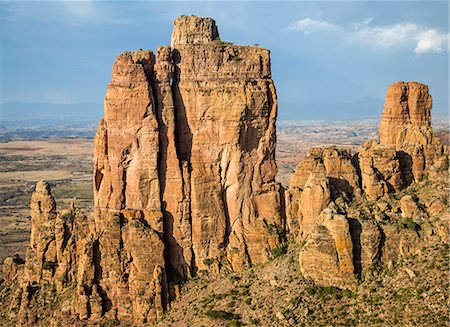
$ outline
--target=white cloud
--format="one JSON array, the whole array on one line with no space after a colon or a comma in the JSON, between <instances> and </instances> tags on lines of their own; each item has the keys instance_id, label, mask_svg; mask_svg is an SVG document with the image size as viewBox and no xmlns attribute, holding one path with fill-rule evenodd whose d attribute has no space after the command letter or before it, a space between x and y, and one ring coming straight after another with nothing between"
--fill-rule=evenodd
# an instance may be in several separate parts
<instances>
[{"instance_id":1,"label":"white cloud","mask_svg":"<svg viewBox=\"0 0 450 327\"><path fill-rule=\"evenodd\" d=\"M307 17L296 22L288 27L289 30L300 31L306 35L317 32L326 31L335 33L348 44L357 44L365 47L386 49L401 46L410 46L418 56L428 53L440 53L444 51L449 51L449 34L445 34L441 33L435 29L431 29L408 22L391 25L386 25L370 26L374 19L371 17L363 21L353 24L353 28L348 29L326 21L320 21Z\"/></svg>"},{"instance_id":2,"label":"white cloud","mask_svg":"<svg viewBox=\"0 0 450 327\"><path fill-rule=\"evenodd\" d=\"M449 34L442 34L434 29L430 29L420 33L416 35L417 44L415 50L414 50L417 55L421 55L429 52L440 53L444 51L444 50L448 51L449 39L450 38Z\"/></svg>"},{"instance_id":3,"label":"white cloud","mask_svg":"<svg viewBox=\"0 0 450 327\"><path fill-rule=\"evenodd\" d=\"M388 48L396 45L403 42L414 39L414 36L418 29L416 24L408 23L403 23L390 26L378 26L372 27L368 26L360 29L357 29L354 36L360 40L358 41L370 45L372 44L382 48Z\"/></svg>"},{"instance_id":4,"label":"white cloud","mask_svg":"<svg viewBox=\"0 0 450 327\"><path fill-rule=\"evenodd\" d=\"M305 34L309 34L314 32L329 31L339 31L340 27L336 25L329 23L325 21L320 21L312 19L308 17L297 21L288 27L289 31L290 30L302 31Z\"/></svg>"}]
</instances>

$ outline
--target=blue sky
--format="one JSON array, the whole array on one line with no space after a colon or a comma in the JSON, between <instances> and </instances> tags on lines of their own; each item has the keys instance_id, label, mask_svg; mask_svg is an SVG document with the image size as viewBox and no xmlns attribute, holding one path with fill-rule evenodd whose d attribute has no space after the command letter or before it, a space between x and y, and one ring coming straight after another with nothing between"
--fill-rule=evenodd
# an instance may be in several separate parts
<instances>
[{"instance_id":1,"label":"blue sky","mask_svg":"<svg viewBox=\"0 0 450 327\"><path fill-rule=\"evenodd\" d=\"M1 87L0 102L17 101L63 103L93 102L102 103L115 57L125 50L152 49L169 44L173 18L183 14L213 17L217 21L222 40L251 45L256 44L271 50L273 78L276 84L280 105L279 118L285 119L323 118L323 114L335 117L345 110L345 103L362 102L368 98L382 100L389 84L401 80L415 80L429 85L434 99L433 114L448 115L448 76L449 70L448 35L449 13L448 2L414 1L390 2L386 1L276 2L186 2L101 2L79 1L42 2L2 1L0 13L1 53ZM381 108L372 110L376 118L381 112Z\"/></svg>"}]
</instances>

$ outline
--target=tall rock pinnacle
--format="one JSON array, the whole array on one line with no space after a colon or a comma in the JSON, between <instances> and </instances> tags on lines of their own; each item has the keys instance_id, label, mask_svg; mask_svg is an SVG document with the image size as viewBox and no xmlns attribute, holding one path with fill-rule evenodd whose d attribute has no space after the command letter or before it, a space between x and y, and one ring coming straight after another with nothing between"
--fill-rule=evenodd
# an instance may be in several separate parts
<instances>
[{"instance_id":1,"label":"tall rock pinnacle","mask_svg":"<svg viewBox=\"0 0 450 327\"><path fill-rule=\"evenodd\" d=\"M401 163L405 182L408 186L414 178L415 181L422 179L426 171L430 176L448 168L448 163L446 156L448 153L448 147L441 145L439 139L433 135L431 124L432 97L429 93L429 89L427 85L422 84L415 82L396 82L389 86L386 96L385 105L380 125L380 145L394 147L399 153L398 157Z\"/></svg>"},{"instance_id":2,"label":"tall rock pinnacle","mask_svg":"<svg viewBox=\"0 0 450 327\"><path fill-rule=\"evenodd\" d=\"M161 315L168 298L166 275L188 278L203 268L216 271L222 268L237 270L268 259L271 248L276 246L281 240L276 230L284 227L281 188L275 181L275 123L277 112L277 102L274 84L271 78L269 51L258 47L236 46L220 41L215 23L211 18L185 17L175 19L170 47L159 47L155 57L151 51L125 52L117 57L105 100L105 116L99 125L95 139L94 172L94 213L102 273L99 284L108 297L118 318L130 318L139 323L154 320Z\"/></svg>"},{"instance_id":3,"label":"tall rock pinnacle","mask_svg":"<svg viewBox=\"0 0 450 327\"><path fill-rule=\"evenodd\" d=\"M386 94L385 105L380 124L380 143L384 145L389 145L396 146L397 140L403 129L415 126L421 128L430 128L431 124L431 119L432 97L429 93L429 89L427 85L422 84L415 82L397 82L390 85Z\"/></svg>"}]
</instances>

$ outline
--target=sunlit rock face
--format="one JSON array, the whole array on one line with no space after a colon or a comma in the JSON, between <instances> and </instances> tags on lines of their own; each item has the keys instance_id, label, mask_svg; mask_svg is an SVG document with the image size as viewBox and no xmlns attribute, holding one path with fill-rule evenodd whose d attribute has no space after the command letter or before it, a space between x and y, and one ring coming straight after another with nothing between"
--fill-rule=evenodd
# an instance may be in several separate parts
<instances>
[{"instance_id":1,"label":"sunlit rock face","mask_svg":"<svg viewBox=\"0 0 450 327\"><path fill-rule=\"evenodd\" d=\"M389 86L386 96L385 105L380 125L380 144L390 146L395 148L402 163L406 183L409 184L413 179L417 181L421 179L426 175L433 177L440 171L445 171L448 167L448 160L445 159L448 155L448 147L441 145L439 139L434 136L431 126L432 97L429 93L429 89L427 85L415 82L396 82Z\"/></svg>"},{"instance_id":2,"label":"sunlit rock face","mask_svg":"<svg viewBox=\"0 0 450 327\"><path fill-rule=\"evenodd\" d=\"M424 240L414 230L399 231L391 225L381 224L373 220L367 220L368 216L374 215L376 220L390 219L396 221L406 219L413 230L416 222L422 223L430 217L436 216L434 208L438 208L440 218L434 218L424 232L434 236L446 231L440 227L446 216L440 205L419 205L418 200L408 195L401 198L394 210L387 202L392 201L391 194L399 192L413 183L418 183L427 178L433 181L448 170L448 147L441 145L431 128L431 117L432 99L427 86L416 82L398 82L389 86L380 125L380 141L370 140L360 146L357 153L353 156L344 149L330 148L311 148L306 157L299 163L286 191L286 207L287 227L293 238L305 244L300 253L300 268L303 275L322 285L352 288L355 282L353 277L370 272L376 265L392 262L416 249ZM358 200L360 208L351 208L351 198ZM372 204L377 208L374 213L367 210Z\"/></svg>"},{"instance_id":3,"label":"sunlit rock face","mask_svg":"<svg viewBox=\"0 0 450 327\"><path fill-rule=\"evenodd\" d=\"M185 16L175 20L170 47L160 47L155 55L149 51L126 52L117 57L105 100L105 117L99 124L95 141L94 170L94 206L95 230L98 240L102 275L98 283L107 295L118 317L143 322L158 318L166 305L168 296L167 273L187 279L198 271L207 269L215 271L223 268L236 271L267 260L271 249L281 241L284 221L282 188L274 180L277 170L275 158L277 102L274 84L271 78L269 51L258 47L238 46L220 41L214 19ZM142 295L141 288L150 290Z\"/></svg>"}]
</instances>

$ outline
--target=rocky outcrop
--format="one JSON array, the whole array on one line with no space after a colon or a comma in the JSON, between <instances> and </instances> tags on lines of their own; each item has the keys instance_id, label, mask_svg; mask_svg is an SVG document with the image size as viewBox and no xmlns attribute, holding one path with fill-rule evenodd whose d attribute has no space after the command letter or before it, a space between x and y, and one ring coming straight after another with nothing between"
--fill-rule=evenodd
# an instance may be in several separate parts
<instances>
[{"instance_id":1,"label":"rocky outcrop","mask_svg":"<svg viewBox=\"0 0 450 327\"><path fill-rule=\"evenodd\" d=\"M275 123L277 108L276 94L270 71L269 51L261 48L236 46L220 41L215 23L212 19L184 16L175 20L170 47L160 47L155 56L149 51L126 52L117 58L105 99L105 116L99 125L95 141L94 168L94 205L95 229L98 240L99 263L103 271L98 284L111 302L113 316L141 323L157 319L165 308L168 298L167 273L170 278L187 278L195 274L197 270L226 268L236 270L267 260L271 249L280 242L280 235L272 232L284 227L281 187L274 180L277 169L274 158L275 148Z\"/></svg>"},{"instance_id":2,"label":"rocky outcrop","mask_svg":"<svg viewBox=\"0 0 450 327\"><path fill-rule=\"evenodd\" d=\"M188 198L192 233L186 237L193 243L191 249L195 262L185 262L193 269L209 269L204 261L214 260L215 264L228 265L233 271L268 260L270 249L279 242L278 235L270 231L283 227L283 214L281 208L281 190L274 180L277 171L274 157L275 151L275 122L277 111L276 93L271 76L269 51L258 47L236 46L222 42L218 39L215 25L208 20L202 23L195 17L182 17L176 20L172 42L173 46L172 53L175 69L172 89L176 115L178 161L186 166L185 173L189 186ZM179 37L178 26L191 28L188 34L196 37ZM176 243L184 242L184 238L173 234ZM174 220L174 230L180 229L178 220Z\"/></svg>"},{"instance_id":3,"label":"rocky outcrop","mask_svg":"<svg viewBox=\"0 0 450 327\"><path fill-rule=\"evenodd\" d=\"M309 149L307 155L299 164L291 178L289 186L292 188L297 188L302 190L309 178L310 173L320 164L324 165L326 177L328 178L333 189L334 197L336 197L342 192L346 193L350 196L354 194L355 191L358 191L359 185L359 178L355 167L352 162L353 157L350 151L345 149L341 149L336 147L327 147L323 148L313 148Z\"/></svg>"},{"instance_id":4,"label":"rocky outcrop","mask_svg":"<svg viewBox=\"0 0 450 327\"><path fill-rule=\"evenodd\" d=\"M323 209L325 209L331 201L330 186L325 174L325 169L323 165L319 164L314 169L305 185L300 197L299 205L301 217L301 234L304 238L310 234L312 229L317 222L317 219Z\"/></svg>"},{"instance_id":5,"label":"rocky outcrop","mask_svg":"<svg viewBox=\"0 0 450 327\"><path fill-rule=\"evenodd\" d=\"M90 292L94 278L94 273L88 278L84 278L83 272L86 268L86 264L83 260L86 252L89 248L88 226L87 218L83 216L73 207L60 212L56 212L56 203L51 193L49 185L45 182L39 182L36 186L36 191L32 194L31 205L31 220L32 226L30 244L27 250L25 262L17 257L6 259L4 265L4 273L7 280L16 282L18 287L15 297L17 301L16 305L11 305L10 311L20 308L17 315L17 324L33 324L37 322L37 315L36 308L32 308L31 304L42 299L51 300L55 292L63 292L71 285L77 284L76 297L82 292ZM70 310L75 314L84 308L74 301L74 309ZM92 254L87 265L93 271ZM89 303L85 303L84 310L89 311Z\"/></svg>"},{"instance_id":6,"label":"rocky outcrop","mask_svg":"<svg viewBox=\"0 0 450 327\"><path fill-rule=\"evenodd\" d=\"M431 113L432 101L426 85L413 82L399 82L391 85L387 93L385 106L380 127L380 143L374 140L368 141L359 147L358 153L353 156L345 150L333 148L311 148L306 158L301 161L292 177L289 188L286 192L286 207L287 225L291 233L305 243L300 254L300 266L303 274L320 284L347 287L343 281L353 275L360 276L371 272L377 265L392 263L414 251L427 239L435 238L435 235L446 235L446 230L441 228L441 217L427 220L437 212L441 215L445 211L436 197L432 201L423 199L423 203L428 202L427 207L409 195L405 195L391 207L390 193L398 193L413 183L418 183L427 176L433 180L448 169L448 148L440 144L431 129ZM325 212L331 208L338 210L341 223L345 221L352 239L344 242L347 253L352 248L352 269L338 269L339 255L336 255L338 246L329 225L323 223ZM360 209L351 208L353 197L359 205ZM386 223L391 220L392 226Z\"/></svg>"},{"instance_id":7,"label":"rocky outcrop","mask_svg":"<svg viewBox=\"0 0 450 327\"><path fill-rule=\"evenodd\" d=\"M21 274L23 274L23 270L24 260L18 255L13 256L15 257L9 257L5 259L2 265L3 278L7 283L17 281L17 279L21 277Z\"/></svg>"},{"instance_id":8,"label":"rocky outcrop","mask_svg":"<svg viewBox=\"0 0 450 327\"><path fill-rule=\"evenodd\" d=\"M26 257L25 269L24 273L26 281L30 283L39 283L42 281L50 281L53 276L55 266L57 258L55 234L56 210L56 203L51 194L50 189L48 184L44 182L38 182L35 191L32 195L30 206L31 210L31 220L32 224L30 244L27 250Z\"/></svg>"},{"instance_id":9,"label":"rocky outcrop","mask_svg":"<svg viewBox=\"0 0 450 327\"><path fill-rule=\"evenodd\" d=\"M161 303L165 307L167 292L157 290L167 290L164 272L165 263L164 254L163 223L158 166L158 155L160 146L156 106L151 83L155 58L149 50L120 54L113 67L112 77L105 98L105 117L100 123L95 140L94 153L94 213L99 255L98 261L102 268L102 275L99 279L99 285L113 305L110 314L118 319L132 320L139 324L156 320L163 310L155 311L155 303ZM157 271L161 271L162 276L155 277Z\"/></svg>"},{"instance_id":10,"label":"rocky outcrop","mask_svg":"<svg viewBox=\"0 0 450 327\"><path fill-rule=\"evenodd\" d=\"M175 49L178 45L195 44L206 44L212 41L216 40L220 40L218 29L214 20L210 18L205 18L193 16L181 16L174 21L174 26L171 37L171 41L170 46Z\"/></svg>"},{"instance_id":11,"label":"rocky outcrop","mask_svg":"<svg viewBox=\"0 0 450 327\"><path fill-rule=\"evenodd\" d=\"M346 288L353 289L356 284L355 270L353 262L353 244L348 220L342 215L340 215L330 209L325 209L322 214L318 217L317 222L313 227L308 241L300 251L299 258L300 268L302 275L313 280L315 283L326 286L337 286L341 288Z\"/></svg>"},{"instance_id":12,"label":"rocky outcrop","mask_svg":"<svg viewBox=\"0 0 450 327\"><path fill-rule=\"evenodd\" d=\"M400 191L404 187L405 183L403 177L399 159L397 153L394 148L377 144L376 141L368 141L359 148L358 157L359 161L358 162L361 176L362 190L369 199L375 200L380 198L389 193Z\"/></svg>"},{"instance_id":13,"label":"rocky outcrop","mask_svg":"<svg viewBox=\"0 0 450 327\"><path fill-rule=\"evenodd\" d=\"M385 145L396 146L400 136L405 128L414 126L427 129L431 127L431 118L432 98L429 92L428 86L415 82L397 82L390 85L386 94L385 104L381 119L380 128L380 143Z\"/></svg>"},{"instance_id":14,"label":"rocky outcrop","mask_svg":"<svg viewBox=\"0 0 450 327\"><path fill-rule=\"evenodd\" d=\"M445 159L448 154L448 148L440 144L439 140L433 133L431 126L431 118L432 98L429 92L428 86L415 82L398 82L390 85L387 91L385 105L380 125L380 144L396 148L395 149L404 163L404 169L411 170L412 176L416 181L421 179L426 173L432 176L438 171L445 171L448 167L448 160Z\"/></svg>"},{"instance_id":15,"label":"rocky outcrop","mask_svg":"<svg viewBox=\"0 0 450 327\"><path fill-rule=\"evenodd\" d=\"M310 224L331 201L336 199L341 196L348 198L352 197L356 194L360 194L359 178L357 170L353 163L353 157L350 151L333 147L327 147L325 148L313 148L309 149L308 154L299 164L291 178L289 189L285 191L286 201L286 209L287 227L291 233L297 234L297 230L300 226L304 230L306 225ZM305 236L310 232L306 231Z\"/></svg>"}]
</instances>

